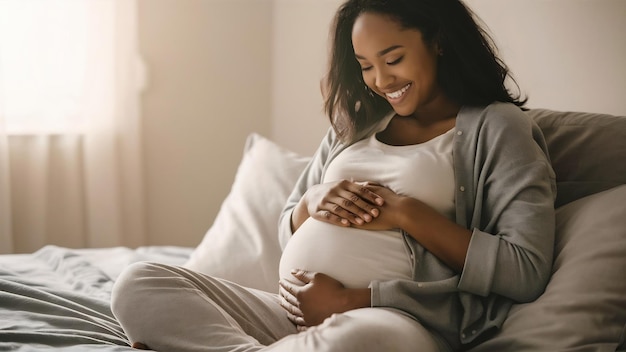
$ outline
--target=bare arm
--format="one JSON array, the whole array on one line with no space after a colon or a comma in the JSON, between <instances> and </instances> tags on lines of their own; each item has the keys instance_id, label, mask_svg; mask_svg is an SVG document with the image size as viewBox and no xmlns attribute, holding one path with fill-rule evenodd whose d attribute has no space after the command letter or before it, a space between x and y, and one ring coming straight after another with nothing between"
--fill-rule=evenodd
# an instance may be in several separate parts
<instances>
[{"instance_id":1,"label":"bare arm","mask_svg":"<svg viewBox=\"0 0 626 352\"><path fill-rule=\"evenodd\" d=\"M366 224L355 226L361 228L372 230L402 229L451 268L458 272L462 272L471 237L471 232L450 220L429 206L414 198L399 195L384 187L376 185L368 185L368 188L385 199L385 204L380 209L380 215L376 220Z\"/></svg>"}]
</instances>

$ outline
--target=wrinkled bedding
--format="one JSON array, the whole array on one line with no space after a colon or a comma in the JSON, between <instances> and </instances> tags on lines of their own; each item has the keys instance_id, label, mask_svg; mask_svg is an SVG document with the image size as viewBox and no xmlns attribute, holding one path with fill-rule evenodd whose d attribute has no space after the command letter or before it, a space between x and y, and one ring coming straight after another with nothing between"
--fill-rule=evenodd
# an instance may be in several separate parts
<instances>
[{"instance_id":1,"label":"wrinkled bedding","mask_svg":"<svg viewBox=\"0 0 626 352\"><path fill-rule=\"evenodd\" d=\"M142 247L135 249L121 247L101 249L71 249L53 246L47 246L32 254L0 255L0 351L42 351L49 350L78 351L132 351L122 329L113 316L110 309L110 295L114 281L126 265L139 261L153 261L181 265L188 259L192 249L180 247Z\"/></svg>"}]
</instances>

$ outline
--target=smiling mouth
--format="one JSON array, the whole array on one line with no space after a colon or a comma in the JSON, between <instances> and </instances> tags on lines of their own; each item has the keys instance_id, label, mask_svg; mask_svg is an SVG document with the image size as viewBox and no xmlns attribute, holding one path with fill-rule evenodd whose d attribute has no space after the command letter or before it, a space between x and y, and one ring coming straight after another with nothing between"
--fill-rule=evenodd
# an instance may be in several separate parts
<instances>
[{"instance_id":1,"label":"smiling mouth","mask_svg":"<svg viewBox=\"0 0 626 352\"><path fill-rule=\"evenodd\" d=\"M394 92L389 93L385 93L385 96L390 99L398 99L404 95L411 85L411 83L408 84L402 88Z\"/></svg>"}]
</instances>

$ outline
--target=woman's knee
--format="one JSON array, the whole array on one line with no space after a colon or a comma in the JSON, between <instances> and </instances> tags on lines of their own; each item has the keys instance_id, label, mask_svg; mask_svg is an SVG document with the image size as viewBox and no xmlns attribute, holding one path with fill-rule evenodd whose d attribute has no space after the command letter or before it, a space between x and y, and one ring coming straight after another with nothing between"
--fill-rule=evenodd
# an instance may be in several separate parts
<instances>
[{"instance_id":1,"label":"woman's knee","mask_svg":"<svg viewBox=\"0 0 626 352\"><path fill-rule=\"evenodd\" d=\"M161 266L157 264L146 262L138 262L130 265L123 270L116 280L113 287L111 295L111 308L114 314L118 318L128 312L141 308L142 303L146 304L150 298L155 296L150 294L153 284L151 278L160 275L155 275L158 271L162 270Z\"/></svg>"}]
</instances>

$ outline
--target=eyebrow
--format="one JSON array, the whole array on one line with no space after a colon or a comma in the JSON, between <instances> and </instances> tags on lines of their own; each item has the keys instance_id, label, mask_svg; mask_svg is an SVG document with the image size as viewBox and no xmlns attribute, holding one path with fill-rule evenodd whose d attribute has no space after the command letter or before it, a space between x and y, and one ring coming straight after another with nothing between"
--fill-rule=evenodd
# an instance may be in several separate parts
<instances>
[{"instance_id":1,"label":"eyebrow","mask_svg":"<svg viewBox=\"0 0 626 352\"><path fill-rule=\"evenodd\" d=\"M403 47L402 45L393 45L377 53L377 57L380 57L392 51ZM364 60L365 58L362 56L355 53L355 57L358 59Z\"/></svg>"}]
</instances>

